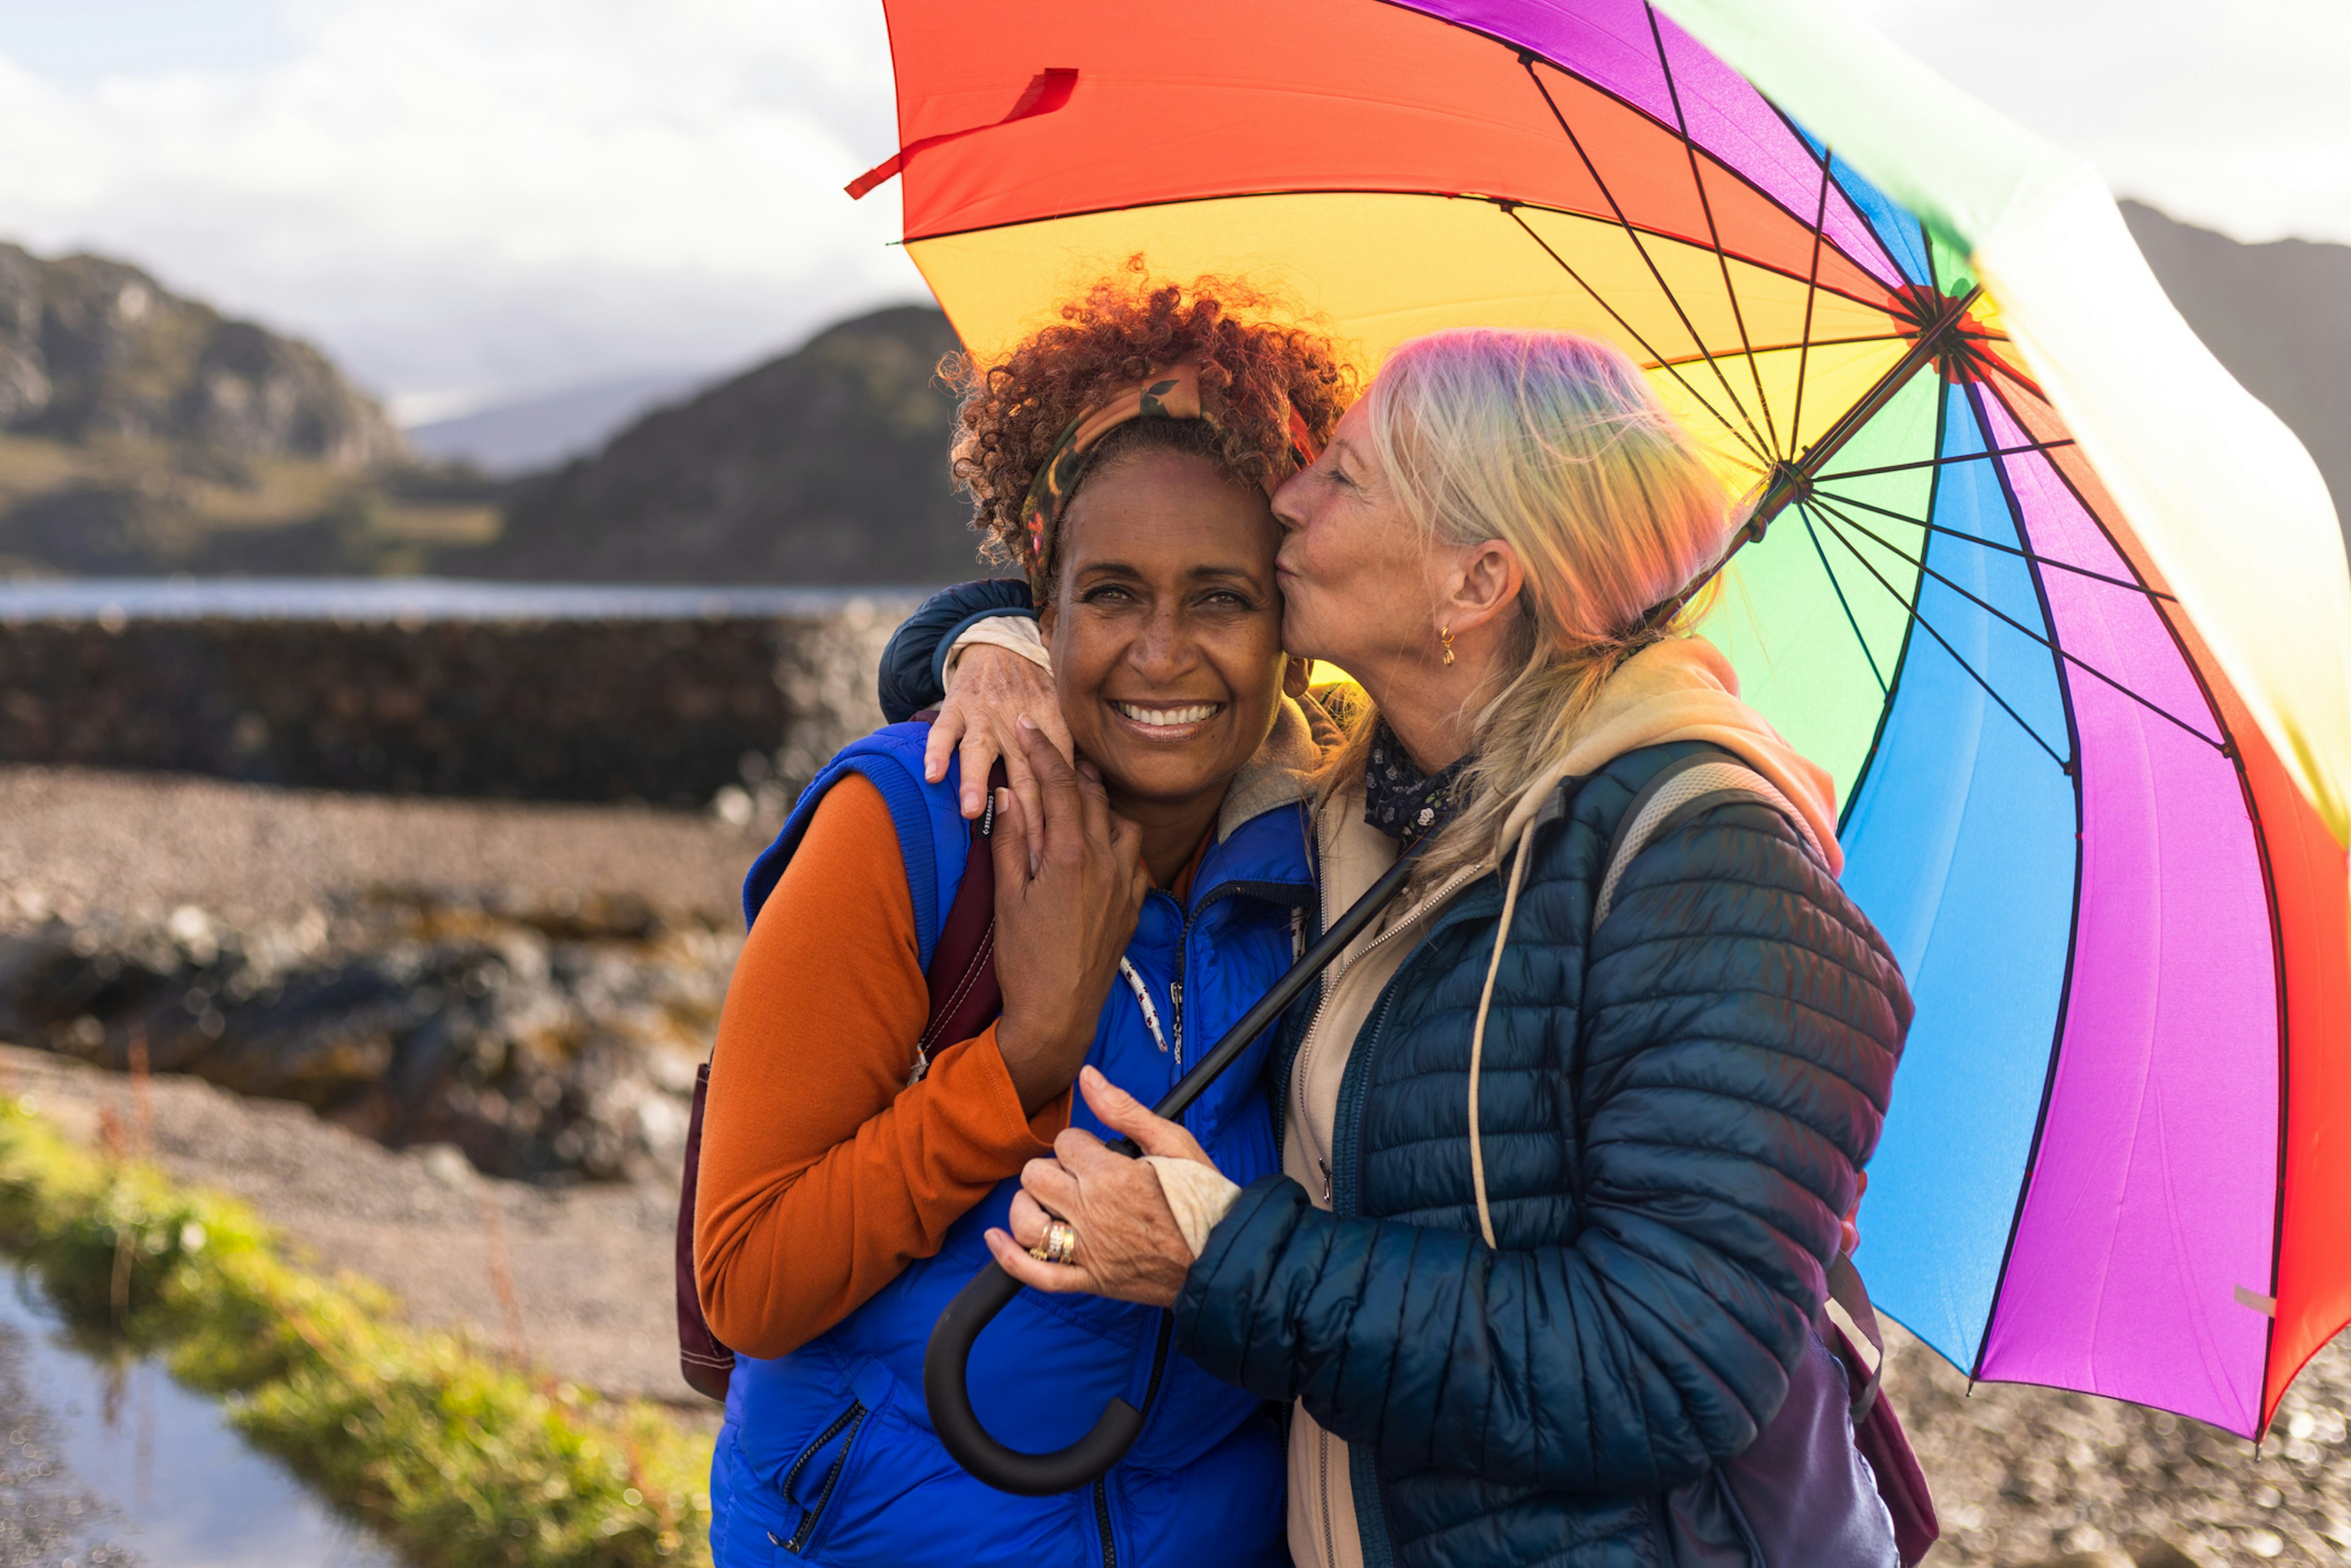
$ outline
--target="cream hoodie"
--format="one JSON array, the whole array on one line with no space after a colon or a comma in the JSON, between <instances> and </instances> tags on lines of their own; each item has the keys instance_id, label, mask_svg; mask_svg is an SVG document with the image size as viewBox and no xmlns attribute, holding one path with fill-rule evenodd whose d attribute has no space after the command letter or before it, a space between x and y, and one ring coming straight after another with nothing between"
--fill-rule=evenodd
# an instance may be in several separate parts
<instances>
[{"instance_id":1,"label":"cream hoodie","mask_svg":"<svg viewBox=\"0 0 2351 1568\"><path fill-rule=\"evenodd\" d=\"M1322 1001L1298 1052L1285 1100L1284 1168L1327 1211L1332 1202L1329 1164L1339 1091L1351 1051L1377 998L1434 916L1459 891L1512 859L1511 901L1524 861L1515 853L1562 780L1588 775L1630 751L1670 742L1705 741L1725 747L1766 778L1803 816L1835 873L1843 863L1836 843L1834 788L1829 775L1789 747L1762 717L1738 699L1736 675L1720 652L1700 638L1656 643L1635 655L1608 681L1562 755L1523 789L1497 841L1484 856L1390 911L1353 944L1325 976ZM1289 1541L1301 1568L1358 1568L1363 1561L1344 1441L1322 1429L1301 1405L1294 1412L1289 1456ZM1352 780L1332 798L1317 821L1324 925L1344 910L1394 863L1397 842L1364 821L1363 786ZM1238 1196L1239 1188L1207 1166L1155 1156L1151 1160L1195 1257Z\"/></svg>"}]
</instances>

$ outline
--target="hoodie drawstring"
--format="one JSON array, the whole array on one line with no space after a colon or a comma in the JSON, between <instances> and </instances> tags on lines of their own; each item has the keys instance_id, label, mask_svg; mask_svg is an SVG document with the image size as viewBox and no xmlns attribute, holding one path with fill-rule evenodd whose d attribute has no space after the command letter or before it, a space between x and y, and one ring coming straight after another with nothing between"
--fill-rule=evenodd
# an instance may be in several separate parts
<instances>
[{"instance_id":1,"label":"hoodie drawstring","mask_svg":"<svg viewBox=\"0 0 2351 1568\"><path fill-rule=\"evenodd\" d=\"M1489 1209L1479 1127L1479 1081L1487 1021L1501 957L1508 939L1534 834L1531 827L1520 834L1473 1027L1468 1099L1469 1145L1474 1194L1482 1238L1490 1250L1498 1248Z\"/></svg>"},{"instance_id":2,"label":"hoodie drawstring","mask_svg":"<svg viewBox=\"0 0 2351 1568\"><path fill-rule=\"evenodd\" d=\"M1145 983L1128 959L1122 956L1118 967L1118 971L1134 996L1149 1033L1160 1051L1165 1052L1169 1049L1155 1003Z\"/></svg>"}]
</instances>

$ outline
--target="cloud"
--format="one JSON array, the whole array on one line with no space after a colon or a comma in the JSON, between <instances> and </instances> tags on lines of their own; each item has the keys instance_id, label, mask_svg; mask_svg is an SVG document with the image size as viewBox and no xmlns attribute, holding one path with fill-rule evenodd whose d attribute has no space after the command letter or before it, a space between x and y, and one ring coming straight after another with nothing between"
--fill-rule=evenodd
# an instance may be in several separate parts
<instances>
[{"instance_id":1,"label":"cloud","mask_svg":"<svg viewBox=\"0 0 2351 1568\"><path fill-rule=\"evenodd\" d=\"M0 227L41 246L85 246L139 259L172 285L317 338L375 386L410 395L507 392L659 366L738 362L857 305L921 296L920 280L897 251L894 188L851 204L840 185L895 145L885 36L877 5L764 0L289 0L281 18L294 47L251 70L154 71L62 87L0 57Z\"/></svg>"},{"instance_id":2,"label":"cloud","mask_svg":"<svg viewBox=\"0 0 2351 1568\"><path fill-rule=\"evenodd\" d=\"M924 296L919 278L898 250L896 183L851 204L840 185L895 147L886 33L879 0L0 0L0 232L47 249L83 246L141 261L170 284L319 340L371 385L440 413L478 399L655 369L745 363L853 308ZM2292 233L2351 241L2351 6L2339 0L1855 0L1862 13L1966 89L2099 163L2118 190L2251 240Z\"/></svg>"},{"instance_id":3,"label":"cloud","mask_svg":"<svg viewBox=\"0 0 2351 1568\"><path fill-rule=\"evenodd\" d=\"M1962 11L1944 0L1858 0L1857 9L1879 28L1959 86L2027 127L2092 159L2119 193L2141 197L2180 217L2255 242L2291 235L2351 243L2351 4L2329 0L1975 0Z\"/></svg>"}]
</instances>

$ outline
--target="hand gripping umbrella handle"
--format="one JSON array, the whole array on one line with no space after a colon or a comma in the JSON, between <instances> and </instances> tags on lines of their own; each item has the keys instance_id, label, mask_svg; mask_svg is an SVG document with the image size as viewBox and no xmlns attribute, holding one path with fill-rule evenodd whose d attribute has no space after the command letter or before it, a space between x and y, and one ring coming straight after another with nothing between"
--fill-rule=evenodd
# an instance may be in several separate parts
<instances>
[{"instance_id":1,"label":"hand gripping umbrella handle","mask_svg":"<svg viewBox=\"0 0 2351 1568\"><path fill-rule=\"evenodd\" d=\"M1072 1445L1050 1453L1034 1454L1008 1448L987 1432L972 1408L967 1385L967 1356L981 1330L1020 1292L1021 1285L992 1260L965 1286L943 1312L929 1343L925 1364L925 1394L931 1422L944 1447L971 1475L998 1490L1021 1496L1048 1496L1079 1490L1114 1467L1140 1435L1144 1415L1124 1398L1113 1398L1092 1430Z\"/></svg>"},{"instance_id":2,"label":"hand gripping umbrella handle","mask_svg":"<svg viewBox=\"0 0 2351 1568\"><path fill-rule=\"evenodd\" d=\"M1027 1497L1059 1494L1083 1487L1115 1466L1141 1433L1144 1415L1125 1398L1113 1399L1089 1434L1059 1451L1036 1455L1007 1448L987 1432L971 1406L968 1385L968 1358L983 1329L1019 1293L1019 1283L992 1260L960 1291L939 1318L926 1349L924 1394L933 1427L948 1453L972 1476L1000 1490ZM1415 858L1408 852L1374 883L1153 1108L1156 1116L1175 1120L1306 989L1401 890L1409 877ZM1131 1140L1122 1139L1105 1146L1133 1157L1141 1152Z\"/></svg>"}]
</instances>

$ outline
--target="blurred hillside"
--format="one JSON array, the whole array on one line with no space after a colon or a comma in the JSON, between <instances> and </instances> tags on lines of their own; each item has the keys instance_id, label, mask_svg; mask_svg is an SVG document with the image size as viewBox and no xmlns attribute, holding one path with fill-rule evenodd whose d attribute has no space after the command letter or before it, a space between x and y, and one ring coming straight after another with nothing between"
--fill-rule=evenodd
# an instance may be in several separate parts
<instances>
[{"instance_id":1,"label":"blurred hillside","mask_svg":"<svg viewBox=\"0 0 2351 1568\"><path fill-rule=\"evenodd\" d=\"M234 456L304 458L345 470L376 465L403 455L402 440L377 404L353 391L319 350L170 293L137 267L83 254L46 261L13 245L0 244L0 423L14 434L79 443L109 439L185 444Z\"/></svg>"},{"instance_id":2,"label":"blurred hillside","mask_svg":"<svg viewBox=\"0 0 2351 1568\"><path fill-rule=\"evenodd\" d=\"M376 402L352 388L319 350L174 294L138 267L86 254L47 260L0 243L0 574L415 570L434 549L483 537L497 524L489 486L464 475L416 471L400 434Z\"/></svg>"},{"instance_id":3,"label":"blurred hillside","mask_svg":"<svg viewBox=\"0 0 2351 1568\"><path fill-rule=\"evenodd\" d=\"M2283 419L2299 436L2326 478L2346 532L2351 534L2351 246L2292 239L2251 246L2174 220L2150 206L2125 201L2122 210L2134 236L2163 286L2191 326L2239 382Z\"/></svg>"},{"instance_id":4,"label":"blurred hillside","mask_svg":"<svg viewBox=\"0 0 2351 1568\"><path fill-rule=\"evenodd\" d=\"M453 463L468 463L493 476L514 476L549 469L601 448L611 437L659 405L678 401L716 379L707 373L676 371L647 372L572 386L480 407L465 413L410 427L405 433L411 448L428 458Z\"/></svg>"},{"instance_id":5,"label":"blurred hillside","mask_svg":"<svg viewBox=\"0 0 2351 1568\"><path fill-rule=\"evenodd\" d=\"M640 582L768 581L818 584L943 582L974 575L977 541L948 484L947 450L954 400L935 374L940 358L959 346L943 314L930 308L900 306L837 324L801 347L675 406L656 410L616 436L601 452L517 488L499 538L486 549L447 558L442 569L468 575Z\"/></svg>"}]
</instances>

